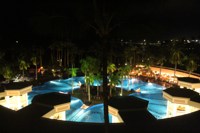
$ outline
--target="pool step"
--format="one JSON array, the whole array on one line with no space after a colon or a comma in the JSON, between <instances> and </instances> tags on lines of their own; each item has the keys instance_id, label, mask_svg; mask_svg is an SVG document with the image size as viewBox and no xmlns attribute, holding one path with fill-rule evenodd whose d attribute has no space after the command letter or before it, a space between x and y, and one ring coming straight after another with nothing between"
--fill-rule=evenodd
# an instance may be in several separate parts
<instances>
[{"instance_id":1,"label":"pool step","mask_svg":"<svg viewBox=\"0 0 200 133\"><path fill-rule=\"evenodd\" d=\"M76 114L77 116L77 112L78 113L83 109L77 109L73 111L70 115L66 116L66 121L71 121L71 120Z\"/></svg>"},{"instance_id":2,"label":"pool step","mask_svg":"<svg viewBox=\"0 0 200 133\"><path fill-rule=\"evenodd\" d=\"M84 112L85 111L81 109L77 114L72 117L69 121L76 121Z\"/></svg>"},{"instance_id":3,"label":"pool step","mask_svg":"<svg viewBox=\"0 0 200 133\"><path fill-rule=\"evenodd\" d=\"M75 116L76 117L74 117L70 120L73 121L83 122L85 121L81 121L85 118L83 117L91 116L92 112L93 111L89 110L85 112L84 111L86 110L83 111Z\"/></svg>"}]
</instances>

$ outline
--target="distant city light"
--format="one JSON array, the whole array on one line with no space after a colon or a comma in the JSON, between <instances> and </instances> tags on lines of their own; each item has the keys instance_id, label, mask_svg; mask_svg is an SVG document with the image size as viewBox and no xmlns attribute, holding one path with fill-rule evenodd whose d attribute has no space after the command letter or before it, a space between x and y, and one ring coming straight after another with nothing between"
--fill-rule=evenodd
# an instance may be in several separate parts
<instances>
[{"instance_id":1,"label":"distant city light","mask_svg":"<svg viewBox=\"0 0 200 133\"><path fill-rule=\"evenodd\" d=\"M18 43L18 41L15 42Z\"/></svg>"}]
</instances>

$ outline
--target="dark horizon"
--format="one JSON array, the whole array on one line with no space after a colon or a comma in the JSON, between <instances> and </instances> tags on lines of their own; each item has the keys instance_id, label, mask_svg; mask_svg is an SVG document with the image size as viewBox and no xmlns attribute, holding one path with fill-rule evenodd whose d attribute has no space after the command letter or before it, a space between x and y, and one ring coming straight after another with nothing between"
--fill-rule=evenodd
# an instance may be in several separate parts
<instances>
[{"instance_id":1,"label":"dark horizon","mask_svg":"<svg viewBox=\"0 0 200 133\"><path fill-rule=\"evenodd\" d=\"M175 38L177 39L183 36L189 39L193 36L199 39L200 33L200 25L199 27L200 20L198 16L200 10L198 6L199 2L195 0L175 1L169 0L165 0L161 1L155 0L151 1L151 2L143 0L136 3L128 0L124 2L119 0L115 1L110 0L107 2L106 0L106 6L108 7L107 11L116 10L122 13L117 16L114 20L122 19L121 24L115 32L112 37L116 39L130 39L134 41L137 41L149 38L153 40L163 40ZM41 12L57 12L65 14L69 16L74 14L79 8L75 9L73 6L82 1L76 0L77 1L69 2L64 1L60 2L50 2L46 3L42 2L39 3L35 2L28 2L22 3L13 1L12 3L7 2L3 2L1 9L1 16L0 37L2 41L15 41L19 40L25 43L29 42L34 43L42 41L48 44L51 42L51 37L40 36L32 32L31 27L29 23L29 19L36 15L36 13ZM99 39L96 36L94 30L89 30L84 38L80 39L75 39L76 42L83 42L87 43L91 41L92 41L91 36L92 35L95 41ZM118 5L125 2L126 8L121 7ZM85 2L81 4L89 5L92 1ZM118 10L119 9L115 7L119 7L122 8ZM73 7L70 10L70 6ZM69 13L66 11L71 11ZM86 40L91 39L90 41Z\"/></svg>"}]
</instances>

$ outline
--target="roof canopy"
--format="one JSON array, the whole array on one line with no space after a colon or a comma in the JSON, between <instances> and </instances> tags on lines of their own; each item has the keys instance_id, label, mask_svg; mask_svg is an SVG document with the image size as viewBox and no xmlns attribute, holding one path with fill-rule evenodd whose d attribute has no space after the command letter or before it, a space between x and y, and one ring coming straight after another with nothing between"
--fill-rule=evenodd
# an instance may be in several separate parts
<instances>
[{"instance_id":1,"label":"roof canopy","mask_svg":"<svg viewBox=\"0 0 200 133\"><path fill-rule=\"evenodd\" d=\"M178 81L182 81L190 83L200 83L200 80L195 78L187 77L178 77Z\"/></svg>"},{"instance_id":2,"label":"roof canopy","mask_svg":"<svg viewBox=\"0 0 200 133\"><path fill-rule=\"evenodd\" d=\"M127 124L135 123L136 122L141 121L145 123L146 122L155 122L156 120L156 118L147 110L149 102L149 101L144 100L133 96L120 96L116 97L111 97L108 102L109 107L109 113L117 117L119 122L123 122Z\"/></svg>"},{"instance_id":3,"label":"roof canopy","mask_svg":"<svg viewBox=\"0 0 200 133\"><path fill-rule=\"evenodd\" d=\"M121 110L136 110L140 109L138 110L145 109L145 111L148 107L149 102L145 100L132 96L120 96L118 97L111 97L108 102L108 105L116 109Z\"/></svg>"},{"instance_id":4,"label":"roof canopy","mask_svg":"<svg viewBox=\"0 0 200 133\"><path fill-rule=\"evenodd\" d=\"M2 88L0 90L17 90L25 88L29 86L32 86L27 82L14 82L12 83L6 84L2 84L0 88Z\"/></svg>"},{"instance_id":5,"label":"roof canopy","mask_svg":"<svg viewBox=\"0 0 200 133\"><path fill-rule=\"evenodd\" d=\"M162 91L164 92L171 96L175 97L190 98L195 97L193 96L200 95L198 93L192 90L188 89L173 88L168 88L165 90Z\"/></svg>"},{"instance_id":6,"label":"roof canopy","mask_svg":"<svg viewBox=\"0 0 200 133\"><path fill-rule=\"evenodd\" d=\"M49 93L35 96L32 101L33 104L37 104L49 107L54 107L54 106L66 103L69 103L71 100L71 95L69 94L65 94L53 92L51 93Z\"/></svg>"}]
</instances>

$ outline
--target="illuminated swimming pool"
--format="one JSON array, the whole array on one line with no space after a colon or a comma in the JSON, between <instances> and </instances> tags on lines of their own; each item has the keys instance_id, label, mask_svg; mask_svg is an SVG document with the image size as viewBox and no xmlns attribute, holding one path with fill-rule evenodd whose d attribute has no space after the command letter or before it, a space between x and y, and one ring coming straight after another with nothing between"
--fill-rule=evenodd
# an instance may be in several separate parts
<instances>
[{"instance_id":1,"label":"illuminated swimming pool","mask_svg":"<svg viewBox=\"0 0 200 133\"><path fill-rule=\"evenodd\" d=\"M141 93L135 93L131 94L131 96L135 96L149 101L149 105L148 109L150 113L151 113L158 119L160 119L166 116L167 100L165 100L162 96L162 90L165 89L163 86L158 85L154 83L147 83L142 81L138 79L131 78L130 80L130 84L129 89L132 89L136 90L140 87ZM80 109L80 108L83 104L83 102L75 97L71 97L71 99L70 110L66 111L66 120L68 121L83 122L102 123L104 122L103 105L104 104L99 104L91 107L85 110ZM29 103L30 105L32 98L36 95L53 92L57 92L62 91L67 92L71 92L71 78L68 79L54 80L47 82L42 86L37 86L32 88L32 92L28 93L28 97ZM79 80L83 85L84 83L84 77L74 77L73 80L73 86L74 90L81 88L78 86ZM123 80L123 89L127 90L127 80ZM109 114L109 120L111 123L112 117L113 116ZM95 80L94 85L98 84ZM116 87L121 87L121 84Z\"/></svg>"}]
</instances>

